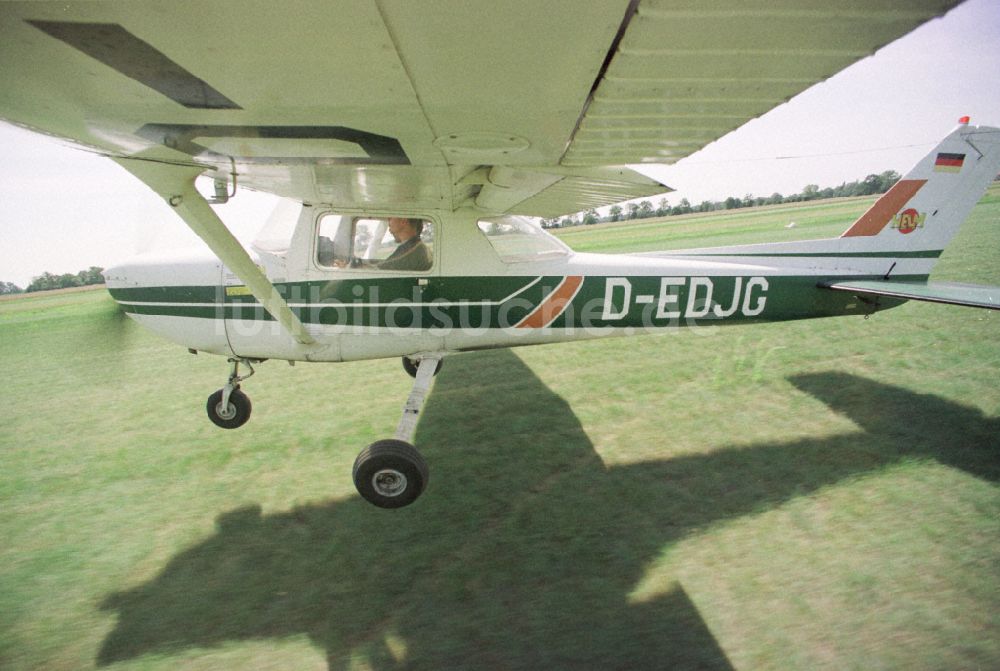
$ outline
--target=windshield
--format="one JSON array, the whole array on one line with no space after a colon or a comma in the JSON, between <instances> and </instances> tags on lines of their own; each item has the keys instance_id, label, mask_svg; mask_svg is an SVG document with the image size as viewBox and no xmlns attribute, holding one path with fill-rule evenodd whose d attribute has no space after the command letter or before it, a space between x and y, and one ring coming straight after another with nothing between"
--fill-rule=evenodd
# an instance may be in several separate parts
<instances>
[{"instance_id":1,"label":"windshield","mask_svg":"<svg viewBox=\"0 0 1000 671\"><path fill-rule=\"evenodd\" d=\"M532 261L564 256L570 252L569 248L560 241L542 229L540 225L525 217L507 216L480 220L477 225L503 261L508 263Z\"/></svg>"}]
</instances>

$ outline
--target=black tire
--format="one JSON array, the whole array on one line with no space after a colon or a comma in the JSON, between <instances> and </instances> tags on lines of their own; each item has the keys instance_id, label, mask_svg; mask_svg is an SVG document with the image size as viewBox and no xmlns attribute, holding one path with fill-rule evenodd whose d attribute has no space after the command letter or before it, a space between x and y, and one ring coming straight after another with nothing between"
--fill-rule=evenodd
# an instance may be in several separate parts
<instances>
[{"instance_id":1,"label":"black tire","mask_svg":"<svg viewBox=\"0 0 1000 671\"><path fill-rule=\"evenodd\" d=\"M206 408L209 419L218 426L225 429L235 429L246 423L250 417L252 406L248 396L238 389L234 389L230 395L227 409L223 410L221 406L223 391L221 388L209 396L207 401Z\"/></svg>"},{"instance_id":2,"label":"black tire","mask_svg":"<svg viewBox=\"0 0 1000 671\"><path fill-rule=\"evenodd\" d=\"M352 474L355 486L363 498L374 505L383 508L401 508L414 502L426 488L429 477L428 466L415 447L404 441L393 439L387 439L374 442L359 454L355 462Z\"/></svg>"},{"instance_id":3,"label":"black tire","mask_svg":"<svg viewBox=\"0 0 1000 671\"><path fill-rule=\"evenodd\" d=\"M402 364L404 369L410 377L415 378L418 370L419 362L413 360L406 356L402 356ZM435 376L440 371L443 363L443 359L438 359L434 374Z\"/></svg>"}]
</instances>

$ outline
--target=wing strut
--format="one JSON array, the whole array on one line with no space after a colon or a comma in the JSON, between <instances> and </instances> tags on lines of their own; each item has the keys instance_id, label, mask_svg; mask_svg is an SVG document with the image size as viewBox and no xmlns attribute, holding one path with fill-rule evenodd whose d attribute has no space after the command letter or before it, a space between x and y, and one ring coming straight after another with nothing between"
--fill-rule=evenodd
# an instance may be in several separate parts
<instances>
[{"instance_id":1,"label":"wing strut","mask_svg":"<svg viewBox=\"0 0 1000 671\"><path fill-rule=\"evenodd\" d=\"M201 238L226 266L240 278L265 309L286 329L297 342L306 345L315 344L314 340L275 288L195 187L194 181L207 168L203 166L170 163L161 161L138 158L112 157L115 161L161 196L195 233Z\"/></svg>"}]
</instances>

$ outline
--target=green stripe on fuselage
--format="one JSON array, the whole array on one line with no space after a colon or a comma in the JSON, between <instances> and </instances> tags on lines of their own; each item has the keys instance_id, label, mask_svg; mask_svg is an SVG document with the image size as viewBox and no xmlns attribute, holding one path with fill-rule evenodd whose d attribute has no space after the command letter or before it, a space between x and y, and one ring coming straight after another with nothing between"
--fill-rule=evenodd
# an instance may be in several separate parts
<instances>
[{"instance_id":1,"label":"green stripe on fuselage","mask_svg":"<svg viewBox=\"0 0 1000 671\"><path fill-rule=\"evenodd\" d=\"M820 289L819 284L845 278L820 276L672 277L652 276L590 277L585 278L577 294L550 326L554 328L627 327L654 328L754 321L776 321L872 312L872 307L851 295ZM417 277L313 283L281 283L277 287L303 323L345 327L382 327L440 329L490 329L514 327L548 297L563 280L563 276L529 277L461 277L427 278L422 285ZM250 296L225 296L224 287L159 287L143 289L110 290L115 300L124 301L123 310L131 314L271 321L271 316ZM884 300L880 308L896 306L903 301ZM923 276L899 279L924 280Z\"/></svg>"}]
</instances>

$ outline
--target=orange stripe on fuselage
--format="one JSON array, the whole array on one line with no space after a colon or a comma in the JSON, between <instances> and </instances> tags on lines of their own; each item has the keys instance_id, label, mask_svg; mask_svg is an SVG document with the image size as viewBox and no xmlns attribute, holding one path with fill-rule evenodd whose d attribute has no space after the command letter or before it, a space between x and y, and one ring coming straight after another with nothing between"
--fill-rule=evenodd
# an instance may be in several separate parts
<instances>
[{"instance_id":1,"label":"orange stripe on fuselage","mask_svg":"<svg viewBox=\"0 0 1000 671\"><path fill-rule=\"evenodd\" d=\"M516 328L542 328L550 324L563 312L578 290L583 280L583 276L568 276L534 311L517 324Z\"/></svg>"},{"instance_id":2,"label":"orange stripe on fuselage","mask_svg":"<svg viewBox=\"0 0 1000 671\"><path fill-rule=\"evenodd\" d=\"M879 234L885 227L896 213L903 208L906 204L923 186L928 180L902 180L897 183L865 212L841 237L866 236L873 236Z\"/></svg>"}]
</instances>

